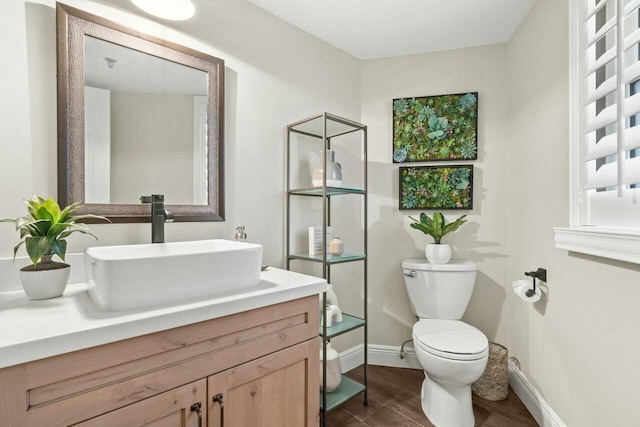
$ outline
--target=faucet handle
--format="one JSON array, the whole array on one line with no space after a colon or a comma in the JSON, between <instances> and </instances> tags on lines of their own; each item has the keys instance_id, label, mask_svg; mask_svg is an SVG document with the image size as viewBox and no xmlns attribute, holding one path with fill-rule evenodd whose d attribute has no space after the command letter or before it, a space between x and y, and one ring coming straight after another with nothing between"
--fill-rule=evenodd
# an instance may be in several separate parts
<instances>
[{"instance_id":1,"label":"faucet handle","mask_svg":"<svg viewBox=\"0 0 640 427\"><path fill-rule=\"evenodd\" d=\"M140 199L141 203L152 203L152 199L151 196L140 196Z\"/></svg>"},{"instance_id":2,"label":"faucet handle","mask_svg":"<svg viewBox=\"0 0 640 427\"><path fill-rule=\"evenodd\" d=\"M174 216L172 212L168 210L166 210L165 208L164 213L165 222L169 223L174 222Z\"/></svg>"}]
</instances>

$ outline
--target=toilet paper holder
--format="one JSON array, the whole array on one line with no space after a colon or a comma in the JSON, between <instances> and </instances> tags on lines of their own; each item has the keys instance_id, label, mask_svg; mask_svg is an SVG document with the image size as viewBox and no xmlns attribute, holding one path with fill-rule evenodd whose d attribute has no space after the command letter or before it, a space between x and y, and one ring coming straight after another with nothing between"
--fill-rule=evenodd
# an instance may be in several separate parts
<instances>
[{"instance_id":1,"label":"toilet paper holder","mask_svg":"<svg viewBox=\"0 0 640 427\"><path fill-rule=\"evenodd\" d=\"M526 291L525 295L528 297L532 297L536 292L536 278L544 282L548 281L547 280L547 270L543 268L539 268L535 271L525 272L525 276L532 277L533 283L533 288Z\"/></svg>"}]
</instances>

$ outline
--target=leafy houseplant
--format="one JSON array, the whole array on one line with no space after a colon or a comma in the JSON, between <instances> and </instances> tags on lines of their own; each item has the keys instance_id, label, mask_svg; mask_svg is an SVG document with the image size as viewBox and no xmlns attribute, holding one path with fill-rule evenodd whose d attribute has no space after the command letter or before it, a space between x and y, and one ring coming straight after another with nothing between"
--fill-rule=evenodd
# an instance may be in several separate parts
<instances>
[{"instance_id":1,"label":"leafy houseplant","mask_svg":"<svg viewBox=\"0 0 640 427\"><path fill-rule=\"evenodd\" d=\"M52 198L45 199L34 195L31 200L24 200L29 215L15 219L2 219L0 222L13 222L22 239L14 249L14 260L20 246L24 244L32 265L24 267L20 270L21 280L29 298L34 299L50 298L61 295L68 279L70 271L69 264L55 262L50 259L55 254L64 261L67 247L66 238L75 232L90 235L97 239L90 231L86 224L76 222L87 218L106 219L106 218L90 214L78 216L72 215L78 207L77 203L72 204L61 210L57 202ZM37 283L33 289L30 285L34 279ZM42 273L48 273L36 275L30 274L35 272Z\"/></svg>"},{"instance_id":2,"label":"leafy houseplant","mask_svg":"<svg viewBox=\"0 0 640 427\"><path fill-rule=\"evenodd\" d=\"M420 214L419 220L412 217L408 217L414 222L410 226L434 238L434 243L427 244L425 251L426 256L429 261L435 264L445 264L451 259L451 250L448 244L442 244L442 238L446 235L457 230L460 226L466 222L466 215L462 215L453 222L447 224L443 215L439 212L434 212L432 219L424 213Z\"/></svg>"}]
</instances>

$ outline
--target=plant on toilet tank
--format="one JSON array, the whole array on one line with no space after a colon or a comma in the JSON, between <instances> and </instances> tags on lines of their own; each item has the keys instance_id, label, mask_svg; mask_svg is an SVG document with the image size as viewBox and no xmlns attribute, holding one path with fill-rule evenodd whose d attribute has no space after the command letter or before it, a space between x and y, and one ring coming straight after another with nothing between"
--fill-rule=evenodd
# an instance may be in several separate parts
<instances>
[{"instance_id":1,"label":"plant on toilet tank","mask_svg":"<svg viewBox=\"0 0 640 427\"><path fill-rule=\"evenodd\" d=\"M451 258L451 249L448 243L442 243L443 237L452 232L457 230L460 226L466 222L466 215L462 215L454 221L447 224L443 215L439 212L434 212L432 218L424 213L420 214L419 220L412 217L408 217L414 222L409 225L415 229L421 231L425 234L433 237L435 243L428 243L425 249L426 258L433 264L447 264Z\"/></svg>"}]
</instances>

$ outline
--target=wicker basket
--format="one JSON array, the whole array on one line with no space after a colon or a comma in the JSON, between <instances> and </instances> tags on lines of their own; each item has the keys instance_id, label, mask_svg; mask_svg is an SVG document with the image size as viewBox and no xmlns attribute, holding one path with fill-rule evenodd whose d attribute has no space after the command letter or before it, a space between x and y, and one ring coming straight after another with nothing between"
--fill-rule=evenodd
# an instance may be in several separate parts
<instances>
[{"instance_id":1,"label":"wicker basket","mask_svg":"<svg viewBox=\"0 0 640 427\"><path fill-rule=\"evenodd\" d=\"M506 399L508 394L508 350L503 346L496 343L490 342L488 360L486 368L481 378L472 384L472 391L478 396L485 399L493 401L498 401Z\"/></svg>"}]
</instances>

